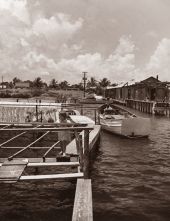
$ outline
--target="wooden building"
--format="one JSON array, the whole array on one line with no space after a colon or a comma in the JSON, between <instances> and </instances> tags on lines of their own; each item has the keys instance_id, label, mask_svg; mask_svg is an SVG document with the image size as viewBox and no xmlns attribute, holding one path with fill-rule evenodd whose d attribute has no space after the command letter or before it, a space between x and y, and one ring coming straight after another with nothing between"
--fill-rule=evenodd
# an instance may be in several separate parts
<instances>
[{"instance_id":1,"label":"wooden building","mask_svg":"<svg viewBox=\"0 0 170 221\"><path fill-rule=\"evenodd\" d=\"M140 100L159 101L169 101L170 99L170 83L168 82L162 82L159 80L158 79L158 75L156 78L151 76L151 77L148 78L140 82L134 83L129 85L128 83L116 86L117 87L108 88L106 91L106 96L117 100L123 100L123 101L127 99Z\"/></svg>"}]
</instances>

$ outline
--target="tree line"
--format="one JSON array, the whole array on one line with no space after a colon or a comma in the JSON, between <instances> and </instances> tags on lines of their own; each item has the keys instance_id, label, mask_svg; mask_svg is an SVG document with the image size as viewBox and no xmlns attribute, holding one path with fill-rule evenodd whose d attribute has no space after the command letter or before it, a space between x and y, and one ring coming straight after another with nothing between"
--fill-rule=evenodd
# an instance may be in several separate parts
<instances>
[{"instance_id":1,"label":"tree line","mask_svg":"<svg viewBox=\"0 0 170 221\"><path fill-rule=\"evenodd\" d=\"M46 87L44 88L59 89L64 89L73 88L83 90L84 86L85 85L81 82L77 84L71 84L67 81L66 80L62 81L58 81L54 78L51 80L49 84L48 84L41 79L41 77L38 77L33 80L34 81L29 80L23 81L20 79L16 77L15 76L11 82L3 82L3 84L7 86L9 88L15 88L16 83L21 82L29 83L30 88L31 87L40 88ZM111 83L110 79L104 78L98 81L93 77L91 77L86 83L86 91L87 89L91 90L96 89L101 90L99 89L105 88L109 86L115 86L118 84L114 83ZM2 86L2 83L1 84Z\"/></svg>"}]
</instances>

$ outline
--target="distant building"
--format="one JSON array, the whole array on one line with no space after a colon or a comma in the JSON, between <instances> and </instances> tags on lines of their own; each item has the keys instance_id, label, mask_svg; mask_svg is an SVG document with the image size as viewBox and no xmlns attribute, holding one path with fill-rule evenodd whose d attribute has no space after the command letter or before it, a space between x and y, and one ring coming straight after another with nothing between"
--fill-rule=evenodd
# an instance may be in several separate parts
<instances>
[{"instance_id":1,"label":"distant building","mask_svg":"<svg viewBox=\"0 0 170 221\"><path fill-rule=\"evenodd\" d=\"M16 82L15 84L15 88L30 88L30 83L28 82L24 82L20 81L22 82Z\"/></svg>"},{"instance_id":2,"label":"distant building","mask_svg":"<svg viewBox=\"0 0 170 221\"><path fill-rule=\"evenodd\" d=\"M4 89L8 88L9 84L8 82L3 82L1 83L0 84L0 89Z\"/></svg>"},{"instance_id":3,"label":"distant building","mask_svg":"<svg viewBox=\"0 0 170 221\"><path fill-rule=\"evenodd\" d=\"M136 100L143 100L158 101L162 101L169 100L170 96L170 83L166 82L162 82L159 80L158 79L158 75L156 78L151 76L151 77L148 78L140 82L128 84L128 81L126 84L122 84L115 87L109 88L106 91L107 96L108 96L114 99L121 100L131 99Z\"/></svg>"}]
</instances>

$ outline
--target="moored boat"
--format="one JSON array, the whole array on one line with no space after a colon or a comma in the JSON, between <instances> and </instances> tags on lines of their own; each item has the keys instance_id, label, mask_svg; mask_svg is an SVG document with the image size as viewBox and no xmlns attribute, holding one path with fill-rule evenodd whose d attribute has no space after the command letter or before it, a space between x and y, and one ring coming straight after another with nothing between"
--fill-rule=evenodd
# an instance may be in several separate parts
<instances>
[{"instance_id":1,"label":"moored boat","mask_svg":"<svg viewBox=\"0 0 170 221\"><path fill-rule=\"evenodd\" d=\"M99 115L100 123L103 129L112 133L130 138L148 137L150 133L150 119L137 116L124 109L112 104L108 105L102 105L99 109Z\"/></svg>"}]
</instances>

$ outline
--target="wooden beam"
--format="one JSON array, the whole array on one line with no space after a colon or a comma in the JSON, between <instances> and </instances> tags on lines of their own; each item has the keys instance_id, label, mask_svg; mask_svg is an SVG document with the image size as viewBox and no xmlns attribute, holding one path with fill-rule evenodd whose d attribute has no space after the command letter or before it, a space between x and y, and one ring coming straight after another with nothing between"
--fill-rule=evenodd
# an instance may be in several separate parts
<instances>
[{"instance_id":1,"label":"wooden beam","mask_svg":"<svg viewBox=\"0 0 170 221\"><path fill-rule=\"evenodd\" d=\"M27 131L26 131L24 132L23 132L15 136L0 144L0 148L4 145L17 138L25 134Z\"/></svg>"},{"instance_id":2,"label":"wooden beam","mask_svg":"<svg viewBox=\"0 0 170 221\"><path fill-rule=\"evenodd\" d=\"M36 180L40 180L53 179L62 179L75 178L79 178L83 177L83 173L70 173L65 174L59 174L43 175L35 175L25 176L21 176L20 179L22 181Z\"/></svg>"},{"instance_id":3,"label":"wooden beam","mask_svg":"<svg viewBox=\"0 0 170 221\"><path fill-rule=\"evenodd\" d=\"M15 160L26 160L26 159L30 162L28 163L43 163L43 159L42 158L17 158L16 156ZM54 158L55 157L51 158L46 158L46 162L56 162L56 157ZM6 161L7 160L9 159L7 158L0 158L0 163L2 163Z\"/></svg>"},{"instance_id":4,"label":"wooden beam","mask_svg":"<svg viewBox=\"0 0 170 221\"><path fill-rule=\"evenodd\" d=\"M10 126L14 124L9 124L7 125L3 126L5 127L0 128L0 131L4 129L9 127Z\"/></svg>"},{"instance_id":5,"label":"wooden beam","mask_svg":"<svg viewBox=\"0 0 170 221\"><path fill-rule=\"evenodd\" d=\"M22 149L26 147L16 147L18 146L10 147L11 146L3 147L5 146L1 147L1 149ZM29 147L29 149L48 149L51 147L42 147L44 146L40 147L36 147L32 146L34 147ZM62 148L60 147L56 147L55 145L54 149L56 149L60 150Z\"/></svg>"},{"instance_id":6,"label":"wooden beam","mask_svg":"<svg viewBox=\"0 0 170 221\"><path fill-rule=\"evenodd\" d=\"M92 193L91 180L89 179L78 179L77 182L75 198L74 203L73 213L72 217L72 221L93 221L93 217L92 200Z\"/></svg>"},{"instance_id":7,"label":"wooden beam","mask_svg":"<svg viewBox=\"0 0 170 221\"><path fill-rule=\"evenodd\" d=\"M42 163L28 163L28 165L26 166L33 167L38 167L41 166L39 167L48 166L79 166L79 162L44 162Z\"/></svg>"},{"instance_id":8,"label":"wooden beam","mask_svg":"<svg viewBox=\"0 0 170 221\"><path fill-rule=\"evenodd\" d=\"M28 163L28 161L26 160L15 160L13 161L5 161L0 168L0 182L9 182L14 183L18 181L25 168Z\"/></svg>"},{"instance_id":9,"label":"wooden beam","mask_svg":"<svg viewBox=\"0 0 170 221\"><path fill-rule=\"evenodd\" d=\"M51 166L74 166L78 167L80 165L79 162L36 162L32 163L30 162L26 165L29 167L36 167ZM3 163L0 163L0 165L1 167Z\"/></svg>"},{"instance_id":10,"label":"wooden beam","mask_svg":"<svg viewBox=\"0 0 170 221\"><path fill-rule=\"evenodd\" d=\"M8 156L8 160L11 160L16 156L27 149L35 143L42 139L43 137L47 135L50 131L47 131L47 132L31 143L22 149L15 153L9 157Z\"/></svg>"},{"instance_id":11,"label":"wooden beam","mask_svg":"<svg viewBox=\"0 0 170 221\"><path fill-rule=\"evenodd\" d=\"M43 160L45 163L45 158L49 152L53 149L54 149L55 146L61 142L59 141L56 142L47 150L43 156Z\"/></svg>"},{"instance_id":12,"label":"wooden beam","mask_svg":"<svg viewBox=\"0 0 170 221\"><path fill-rule=\"evenodd\" d=\"M85 125L87 124L83 124L81 123L82 124L74 123L51 123L45 122L47 123L39 122L27 122L21 123L23 122L17 123L13 123L9 125L9 123L7 122L0 122L0 126L6 126L10 125L8 126L13 125L14 127L17 126L26 126L30 127L38 125L43 126L76 126Z\"/></svg>"},{"instance_id":13,"label":"wooden beam","mask_svg":"<svg viewBox=\"0 0 170 221\"><path fill-rule=\"evenodd\" d=\"M3 131L37 131L41 132L46 131L63 131L68 130L72 131L83 130L91 130L94 128L92 127L56 127L52 128L48 127L49 128L15 128L3 129Z\"/></svg>"},{"instance_id":14,"label":"wooden beam","mask_svg":"<svg viewBox=\"0 0 170 221\"><path fill-rule=\"evenodd\" d=\"M15 136L0 144L0 148L4 145L13 140L21 136L26 133L28 132L26 131L23 132ZM40 127L42 125L38 125L33 129ZM7 129L3 129L3 131L5 130L9 130Z\"/></svg>"}]
</instances>

